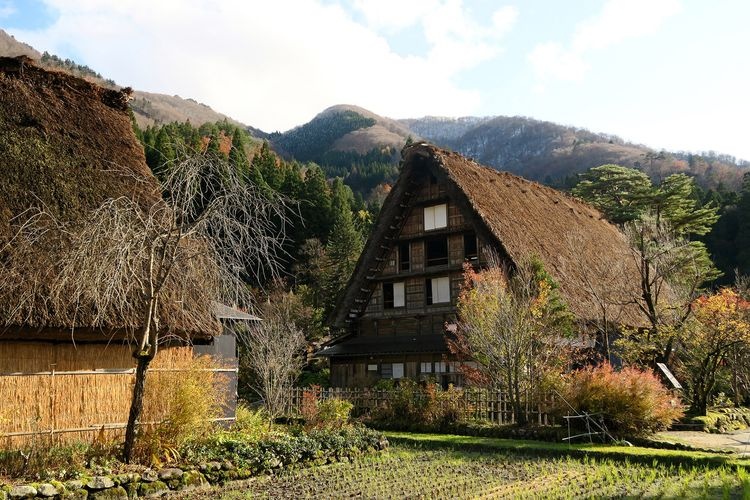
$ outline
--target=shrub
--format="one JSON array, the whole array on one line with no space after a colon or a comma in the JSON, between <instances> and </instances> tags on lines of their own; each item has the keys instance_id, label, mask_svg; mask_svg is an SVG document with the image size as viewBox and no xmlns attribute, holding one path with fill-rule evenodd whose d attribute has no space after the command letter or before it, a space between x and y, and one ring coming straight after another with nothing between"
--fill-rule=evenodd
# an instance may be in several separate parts
<instances>
[{"instance_id":1,"label":"shrub","mask_svg":"<svg viewBox=\"0 0 750 500\"><path fill-rule=\"evenodd\" d=\"M259 439L270 432L270 419L261 408L254 410L241 403L237 405L235 421L232 426L232 430L252 439Z\"/></svg>"},{"instance_id":2,"label":"shrub","mask_svg":"<svg viewBox=\"0 0 750 500\"><path fill-rule=\"evenodd\" d=\"M162 415L158 422L142 426L139 431L140 435L136 445L135 456L138 461L155 465L179 460L179 448L186 443L210 432L214 426L214 420L220 413L222 402L221 379L212 369L216 367L215 361L206 356L188 360L180 372L154 372L151 377L145 403L144 414L149 421L153 414Z\"/></svg>"},{"instance_id":3,"label":"shrub","mask_svg":"<svg viewBox=\"0 0 750 500\"><path fill-rule=\"evenodd\" d=\"M360 425L346 427L339 429L315 429L306 433L300 430L292 434L272 433L257 441L251 441L242 435L227 433L216 433L199 443L195 443L183 450L183 455L186 460L195 464L210 461L225 461L228 457L235 466L257 473L261 473L297 465L310 464L322 464L356 456L366 451L383 449L389 445L381 433Z\"/></svg>"},{"instance_id":4,"label":"shrub","mask_svg":"<svg viewBox=\"0 0 750 500\"><path fill-rule=\"evenodd\" d=\"M332 398L322 401L318 405L317 425L324 428L341 428L348 424L353 406L351 402L337 398Z\"/></svg>"},{"instance_id":5,"label":"shrub","mask_svg":"<svg viewBox=\"0 0 750 500\"><path fill-rule=\"evenodd\" d=\"M389 390L389 397L371 414L370 418L376 425L399 429L420 428L440 430L464 418L465 408L463 402L463 390L450 386L447 390L443 390L435 383L421 384L409 379L402 379L398 387Z\"/></svg>"},{"instance_id":6,"label":"shrub","mask_svg":"<svg viewBox=\"0 0 750 500\"><path fill-rule=\"evenodd\" d=\"M301 409L301 414L307 428L341 428L349 423L351 413L354 405L348 401L337 398L332 398L320 401L320 387L315 385L304 389L302 396Z\"/></svg>"},{"instance_id":7,"label":"shrub","mask_svg":"<svg viewBox=\"0 0 750 500\"><path fill-rule=\"evenodd\" d=\"M566 376L561 391L564 398L577 412L598 413L602 414L609 432L619 438L649 435L657 431L666 429L671 423L683 415L679 398L667 390L652 372L630 367L617 371L606 363L601 365L574 371ZM569 409L563 400L557 410L560 414L570 414Z\"/></svg>"}]
</instances>

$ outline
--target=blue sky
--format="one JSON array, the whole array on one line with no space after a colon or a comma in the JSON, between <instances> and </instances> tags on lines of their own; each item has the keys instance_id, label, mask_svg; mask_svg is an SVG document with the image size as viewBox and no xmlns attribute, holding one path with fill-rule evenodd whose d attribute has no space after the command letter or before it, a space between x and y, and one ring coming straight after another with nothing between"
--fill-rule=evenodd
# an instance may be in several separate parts
<instances>
[{"instance_id":1,"label":"blue sky","mask_svg":"<svg viewBox=\"0 0 750 500\"><path fill-rule=\"evenodd\" d=\"M522 115L613 134L659 149L721 152L750 160L750 145L744 125L750 117L750 67L747 36L750 2L739 0L580 0L570 1L534 0L498 2L486 0L223 0L0 0L0 27L33 46L85 64L120 83L142 90L192 97L246 123L265 130L285 130L306 121L326 107L341 103L356 104L390 117L489 115Z\"/></svg>"}]
</instances>

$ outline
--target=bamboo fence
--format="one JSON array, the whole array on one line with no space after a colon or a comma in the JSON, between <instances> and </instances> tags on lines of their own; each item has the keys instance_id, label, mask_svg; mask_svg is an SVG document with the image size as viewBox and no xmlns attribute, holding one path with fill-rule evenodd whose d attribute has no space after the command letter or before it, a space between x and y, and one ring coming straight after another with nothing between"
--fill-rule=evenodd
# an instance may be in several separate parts
<instances>
[{"instance_id":1,"label":"bamboo fence","mask_svg":"<svg viewBox=\"0 0 750 500\"><path fill-rule=\"evenodd\" d=\"M130 347L121 345L73 345L20 344L0 344L0 446L14 447L44 438L56 443L118 438L122 435L127 421L135 378L135 369ZM171 395L186 373L198 369L213 377L225 372L235 372L237 368L225 368L207 364L197 367L191 346L161 349L152 363L148 375L142 423L159 422L169 412Z\"/></svg>"},{"instance_id":2,"label":"bamboo fence","mask_svg":"<svg viewBox=\"0 0 750 500\"><path fill-rule=\"evenodd\" d=\"M313 391L318 400L323 400L335 398L349 401L353 406L353 414L357 416L366 415L386 404L398 393L394 390L384 390L365 388L320 388L314 389L292 388L289 392L287 407L287 415L298 417L301 413L303 396L306 391ZM513 409L510 399L505 391L490 389L480 389L472 388L461 391L457 402L464 418L489 422L502 425L514 423ZM554 401L552 395L545 395L535 403L531 403L532 399L529 395L523 405L528 422L540 425L555 425L555 420L548 410L553 407ZM413 396L418 399L425 399L427 395L419 391ZM442 405L453 404L443 399L438 399L437 404Z\"/></svg>"}]
</instances>

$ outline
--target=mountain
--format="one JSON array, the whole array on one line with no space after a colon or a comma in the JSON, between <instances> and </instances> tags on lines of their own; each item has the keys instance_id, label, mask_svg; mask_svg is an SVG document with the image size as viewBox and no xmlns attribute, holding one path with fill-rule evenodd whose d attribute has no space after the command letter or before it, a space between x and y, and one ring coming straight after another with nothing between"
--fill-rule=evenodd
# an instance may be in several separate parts
<instances>
[{"instance_id":1,"label":"mountain","mask_svg":"<svg viewBox=\"0 0 750 500\"><path fill-rule=\"evenodd\" d=\"M133 98L130 104L140 128L144 128L150 125L189 121L196 126L206 123L213 123L226 120L230 123L240 126L245 127L242 123L214 110L209 106L190 98L183 98L177 95L171 96L163 94L140 91L134 91Z\"/></svg>"},{"instance_id":2,"label":"mountain","mask_svg":"<svg viewBox=\"0 0 750 500\"><path fill-rule=\"evenodd\" d=\"M354 156L366 156L370 154L380 153L393 158L385 161L397 161L396 153L402 148L408 137L414 135L409 129L396 121L378 115L358 106L348 105L337 105L326 109L317 115L309 122L283 133L270 134L270 139L276 150L284 156L291 157L301 161L314 161L322 164L329 163L335 158Z\"/></svg>"},{"instance_id":3,"label":"mountain","mask_svg":"<svg viewBox=\"0 0 750 500\"><path fill-rule=\"evenodd\" d=\"M694 177L704 187L722 186L735 190L741 186L743 173L748 171L749 162L739 162L733 157L708 153L700 155L677 152L656 151L645 146L627 142L617 136L591 132L587 130L524 117L499 117L475 117L453 118L431 117L398 121L413 132L441 146L455 150L486 165L518 174L530 179L560 186L571 180L571 176L596 166L609 163L638 168L657 180L673 173L683 172Z\"/></svg>"},{"instance_id":4,"label":"mountain","mask_svg":"<svg viewBox=\"0 0 750 500\"><path fill-rule=\"evenodd\" d=\"M205 104L200 103L192 99L185 99L176 95L172 96L162 94L145 92L135 90L130 105L139 127L144 128L150 125L164 123L189 121L194 125L198 126L204 123L213 123L226 120L233 124L244 127L245 125L223 114L217 112ZM64 60L54 55L46 53L41 53L30 46L17 40L11 35L0 29L0 56L12 56L25 55L35 60L43 68L63 71L109 88L121 89L114 81L107 79L87 66L79 65L68 59Z\"/></svg>"},{"instance_id":5,"label":"mountain","mask_svg":"<svg viewBox=\"0 0 750 500\"><path fill-rule=\"evenodd\" d=\"M489 166L558 187L568 187L575 182L575 175L592 167L613 163L640 169L656 180L673 173L683 172L694 177L702 187L739 189L750 164L725 155L658 151L645 146L628 142L616 136L524 117L470 117L454 118L432 117L396 120L383 117L357 106L339 105L326 109L307 123L282 134L271 134L269 138L277 152L288 158L320 163L329 175L347 176L355 164L360 172L363 164L398 163L398 153L409 137L415 140L422 138L442 147L452 149ZM387 181L398 172L394 169L382 178Z\"/></svg>"},{"instance_id":6,"label":"mountain","mask_svg":"<svg viewBox=\"0 0 750 500\"><path fill-rule=\"evenodd\" d=\"M454 118L426 117L417 119L391 120L354 105L337 105L324 110L309 122L283 133L268 134L243 124L192 99L140 91L135 91L130 105L141 129L154 124L189 121L194 125L224 121L243 127L256 137L270 140L275 150L284 157L320 163L328 175L347 177L347 183L364 194L396 176L400 150L409 138L416 140L423 138L440 146L455 150L484 164L558 187L565 187L573 183L575 174L609 162L639 168L656 180L675 172L684 172L695 177L702 187L740 189L743 175L750 165L725 155L656 151L645 146L631 143L615 136L523 117L470 117ZM88 67L38 51L0 30L0 55L25 55L39 61L41 66L64 71L111 88L119 88L114 81L106 79Z\"/></svg>"},{"instance_id":7,"label":"mountain","mask_svg":"<svg viewBox=\"0 0 750 500\"><path fill-rule=\"evenodd\" d=\"M17 40L11 35L0 29L0 56L5 56L12 57L24 55L33 59L38 60L41 58L42 54L29 45Z\"/></svg>"}]
</instances>

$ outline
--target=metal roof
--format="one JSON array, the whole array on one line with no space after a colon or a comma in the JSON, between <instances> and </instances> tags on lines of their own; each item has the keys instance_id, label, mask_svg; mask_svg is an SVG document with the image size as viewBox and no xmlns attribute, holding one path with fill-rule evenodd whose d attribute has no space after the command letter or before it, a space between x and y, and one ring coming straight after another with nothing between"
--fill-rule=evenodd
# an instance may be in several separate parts
<instances>
[{"instance_id":1,"label":"metal roof","mask_svg":"<svg viewBox=\"0 0 750 500\"><path fill-rule=\"evenodd\" d=\"M213 302L214 313L217 319L222 320L247 321L261 321L261 318L256 316L218 302Z\"/></svg>"}]
</instances>

